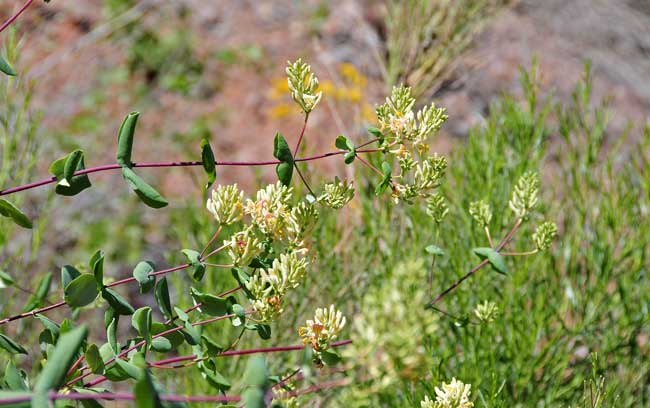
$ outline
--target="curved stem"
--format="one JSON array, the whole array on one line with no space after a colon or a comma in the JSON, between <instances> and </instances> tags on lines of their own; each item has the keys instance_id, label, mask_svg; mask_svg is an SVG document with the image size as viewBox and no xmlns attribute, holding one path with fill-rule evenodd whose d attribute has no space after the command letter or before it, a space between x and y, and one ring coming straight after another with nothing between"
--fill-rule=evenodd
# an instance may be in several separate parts
<instances>
[{"instance_id":1,"label":"curved stem","mask_svg":"<svg viewBox=\"0 0 650 408\"><path fill-rule=\"evenodd\" d=\"M145 168L168 167L181 167L202 166L202 161L173 161L171 162L147 162L133 163L131 167ZM56 176L51 177L37 181L22 185L0 190L0 196L7 195L26 190L57 182ZM267 161L216 161L214 165L221 166L259 166L276 165L281 162L278 160L271 160ZM122 167L118 164L107 164L77 171L72 175L75 176L119 169ZM344 154L348 152L341 150L321 154L307 157L293 159L296 162L313 161ZM369 153L382 151L380 149L360 149L356 153Z\"/></svg>"},{"instance_id":2,"label":"curved stem","mask_svg":"<svg viewBox=\"0 0 650 408\"><path fill-rule=\"evenodd\" d=\"M0 33L3 31L17 19L33 2L35 0L28 0L21 8L17 13L12 16L7 20L0 26Z\"/></svg>"}]
</instances>

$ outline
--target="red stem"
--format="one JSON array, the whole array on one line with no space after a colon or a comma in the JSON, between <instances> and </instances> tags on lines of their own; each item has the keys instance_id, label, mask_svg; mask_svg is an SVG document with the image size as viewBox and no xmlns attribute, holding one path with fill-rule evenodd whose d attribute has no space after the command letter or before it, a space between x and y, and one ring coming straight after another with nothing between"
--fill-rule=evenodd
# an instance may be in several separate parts
<instances>
[{"instance_id":1,"label":"red stem","mask_svg":"<svg viewBox=\"0 0 650 408\"><path fill-rule=\"evenodd\" d=\"M295 157L298 153L300 146L304 136L309 116L309 113L307 113L306 112L304 121L300 135L295 148L294 151L293 156Z\"/></svg>"},{"instance_id":2,"label":"red stem","mask_svg":"<svg viewBox=\"0 0 650 408\"><path fill-rule=\"evenodd\" d=\"M33 2L35 0L28 0L17 13L12 16L7 20L0 26L0 33L3 31L17 19Z\"/></svg>"},{"instance_id":3,"label":"red stem","mask_svg":"<svg viewBox=\"0 0 650 408\"><path fill-rule=\"evenodd\" d=\"M53 391L48 394L49 400L117 400L124 401L135 400L134 393L122 392L84 393L58 393ZM160 400L166 401L183 402L217 402L240 401L242 397L235 395L215 395L189 396L170 394L165 395L159 395ZM18 396L0 399L0 405L10 404L14 403L27 402L31 400L32 396L28 394Z\"/></svg>"},{"instance_id":4,"label":"red stem","mask_svg":"<svg viewBox=\"0 0 650 408\"><path fill-rule=\"evenodd\" d=\"M133 163L132 167L152 168L153 167L178 167L201 166L202 161L181 161L179 162L149 162ZM14 193L53 183L58 180L53 176L48 178L22 185L5 189L0 191L0 196L8 195ZM218 166L257 166L276 165L281 162L277 160L271 160L267 161L232 161L214 162ZM108 164L80 170L74 173L73 176L88 174L105 171L119 169L122 167L118 164ZM347 153L346 151L334 151L318 155L301 158L296 158L294 162L312 161ZM357 153L370 153L379 151L382 149L365 149L361 150L357 150Z\"/></svg>"},{"instance_id":5,"label":"red stem","mask_svg":"<svg viewBox=\"0 0 650 408\"><path fill-rule=\"evenodd\" d=\"M28 312L23 313L0 320L0 325L2 325L12 321L28 317L64 306L67 304L64 300L59 302L42 308L32 310ZM183 269L188 268L192 264L184 264L171 268L150 273L148 276L156 276L172 272ZM134 277L129 277L121 280L110 283L105 287L112 287L132 282L136 280Z\"/></svg>"}]
</instances>

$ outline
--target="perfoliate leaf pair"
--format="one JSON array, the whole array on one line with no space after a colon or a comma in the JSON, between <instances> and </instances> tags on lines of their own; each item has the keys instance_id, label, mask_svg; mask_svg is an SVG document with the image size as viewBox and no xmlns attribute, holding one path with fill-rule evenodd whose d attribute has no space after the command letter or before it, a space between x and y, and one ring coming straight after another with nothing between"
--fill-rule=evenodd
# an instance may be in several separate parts
<instances>
[{"instance_id":1,"label":"perfoliate leaf pair","mask_svg":"<svg viewBox=\"0 0 650 408\"><path fill-rule=\"evenodd\" d=\"M274 157L281 161L276 167L276 173L280 182L286 186L290 185L292 177L294 165L295 165L293 156L286 140L282 134L278 132L275 136L274 143Z\"/></svg>"},{"instance_id":2,"label":"perfoliate leaf pair","mask_svg":"<svg viewBox=\"0 0 650 408\"><path fill-rule=\"evenodd\" d=\"M49 168L49 172L57 178L58 182L55 191L58 195L73 196L90 187L92 187L87 174L77 175L75 177L74 173L85 169L83 150L75 150L69 154L54 161Z\"/></svg>"},{"instance_id":3,"label":"perfoliate leaf pair","mask_svg":"<svg viewBox=\"0 0 650 408\"><path fill-rule=\"evenodd\" d=\"M122 167L122 175L132 189L145 204L153 208L161 208L167 206L168 203L161 194L136 174L132 169L133 164L131 160L132 150L136 126L139 115L139 112L132 112L126 117L121 126L118 133L118 143L116 159L117 163Z\"/></svg>"},{"instance_id":4,"label":"perfoliate leaf pair","mask_svg":"<svg viewBox=\"0 0 650 408\"><path fill-rule=\"evenodd\" d=\"M351 164L354 160L356 156L356 147L354 143L350 139L343 135L339 135L335 140L335 144L338 149L347 151L344 156L344 160L345 164Z\"/></svg>"},{"instance_id":5,"label":"perfoliate leaf pair","mask_svg":"<svg viewBox=\"0 0 650 408\"><path fill-rule=\"evenodd\" d=\"M490 264L495 271L501 274L507 274L507 268L504 257L498 252L495 249L487 247L481 247L479 248L474 248L473 252L482 259L487 259Z\"/></svg>"}]
</instances>

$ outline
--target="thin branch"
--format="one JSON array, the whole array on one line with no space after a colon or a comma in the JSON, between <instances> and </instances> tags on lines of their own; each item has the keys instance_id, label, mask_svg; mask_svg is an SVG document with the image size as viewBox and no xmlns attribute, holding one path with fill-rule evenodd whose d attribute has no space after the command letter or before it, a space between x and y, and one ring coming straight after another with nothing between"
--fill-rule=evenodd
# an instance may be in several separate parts
<instances>
[{"instance_id":1,"label":"thin branch","mask_svg":"<svg viewBox=\"0 0 650 408\"><path fill-rule=\"evenodd\" d=\"M488 264L488 259L486 258L468 272L448 288L442 292L432 301L427 306L433 306L441 300L448 294L457 288L463 282L474 274L484 266ZM511 240L514 234L518 229L521 225L523 221L522 219L518 219L513 227L495 249L497 252L501 251L506 244Z\"/></svg>"},{"instance_id":2,"label":"thin branch","mask_svg":"<svg viewBox=\"0 0 650 408\"><path fill-rule=\"evenodd\" d=\"M299 138L295 147L293 155L294 157L297 155L303 139L305 132L309 116L309 113L306 113L302 128L300 133Z\"/></svg>"},{"instance_id":3,"label":"thin branch","mask_svg":"<svg viewBox=\"0 0 650 408\"><path fill-rule=\"evenodd\" d=\"M174 161L170 162L147 162L133 163L131 167L144 168L171 167L184 167L201 166L204 164L200 161ZM57 182L57 178L54 176L48 178L22 185L0 190L0 196L7 195L26 190ZM278 160L269 160L267 161L216 161L215 166L263 166L276 165L282 162ZM120 164L107 164L76 171L72 176L76 176L112 170L121 169ZM339 150L313 156L293 159L296 162L305 162L318 160L347 153L347 151ZM381 151L381 149L360 149L356 153L371 153Z\"/></svg>"},{"instance_id":4,"label":"thin branch","mask_svg":"<svg viewBox=\"0 0 650 408\"><path fill-rule=\"evenodd\" d=\"M7 20L0 26L0 33L3 31L17 19L33 2L35 0L28 0L21 8L17 13L12 16Z\"/></svg>"},{"instance_id":5,"label":"thin branch","mask_svg":"<svg viewBox=\"0 0 650 408\"><path fill-rule=\"evenodd\" d=\"M219 235L222 229L222 225L219 225L219 226L216 231L211 238L202 251L199 257L199 259L202 259L205 253L208 249L213 243Z\"/></svg>"},{"instance_id":6,"label":"thin branch","mask_svg":"<svg viewBox=\"0 0 650 408\"><path fill-rule=\"evenodd\" d=\"M53 391L48 394L49 400L102 400L125 401L133 401L135 397L134 393L122 392L109 392L93 393L95 392L79 393L72 392L64 393L58 393ZM159 395L160 400L178 402L219 402L240 401L241 397L237 395L214 395L190 396L170 394ZM12 397L0 398L0 405L12 404L31 401L33 395L27 394Z\"/></svg>"}]
</instances>

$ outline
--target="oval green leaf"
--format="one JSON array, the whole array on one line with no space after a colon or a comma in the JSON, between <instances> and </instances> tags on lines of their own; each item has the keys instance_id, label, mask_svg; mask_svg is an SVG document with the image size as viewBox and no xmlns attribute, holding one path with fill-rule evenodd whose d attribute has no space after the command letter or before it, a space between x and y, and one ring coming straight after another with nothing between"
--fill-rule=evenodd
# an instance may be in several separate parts
<instances>
[{"instance_id":1,"label":"oval green leaf","mask_svg":"<svg viewBox=\"0 0 650 408\"><path fill-rule=\"evenodd\" d=\"M64 294L64 299L69 306L74 307L83 307L93 302L96 298L99 292L96 283L95 277L90 274L82 274L74 279L65 287Z\"/></svg>"}]
</instances>

